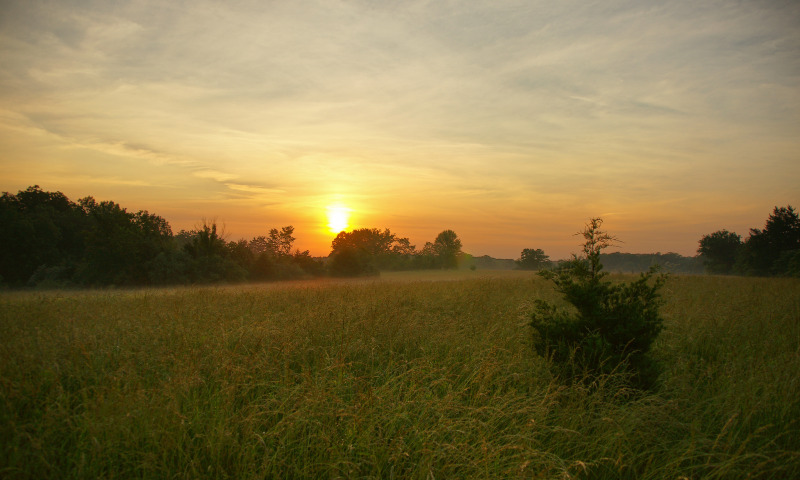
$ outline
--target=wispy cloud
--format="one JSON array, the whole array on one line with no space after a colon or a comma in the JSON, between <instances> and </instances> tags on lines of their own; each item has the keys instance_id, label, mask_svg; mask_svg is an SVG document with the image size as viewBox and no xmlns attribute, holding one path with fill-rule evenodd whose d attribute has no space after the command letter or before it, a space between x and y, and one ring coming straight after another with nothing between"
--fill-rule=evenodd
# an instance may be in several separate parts
<instances>
[{"instance_id":1,"label":"wispy cloud","mask_svg":"<svg viewBox=\"0 0 800 480\"><path fill-rule=\"evenodd\" d=\"M141 177L125 181L175 185L178 177L187 190L209 189L209 197L240 205L253 200L265 205L317 205L325 195L344 192L376 211L391 210L393 214L442 215L448 211L500 211L504 208L560 208L564 217L595 207L603 211L630 211L620 205L659 201L660 208L670 209L668 200L698 188L714 191L720 208L744 189L758 190L762 203L775 202L769 191L794 192L800 106L800 5L793 2L538 1L410 2L323 1L222 3L202 0L185 5L144 0L123 3L89 0L46 3L8 0L0 18L0 136L16 138L13 149L0 147L0 169L24 157L51 153L62 162L81 164L80 152L92 152L96 162L124 159L130 172L142 161ZM757 158L767 158L782 174L759 171ZM22 188L7 177L3 188ZM160 168L170 181L155 182ZM115 178L104 170L96 178Z\"/></svg>"},{"instance_id":2,"label":"wispy cloud","mask_svg":"<svg viewBox=\"0 0 800 480\"><path fill-rule=\"evenodd\" d=\"M237 177L237 175L232 174L216 170L205 169L193 172L193 176L200 178L209 179L213 180L217 182L224 183Z\"/></svg>"},{"instance_id":3,"label":"wispy cloud","mask_svg":"<svg viewBox=\"0 0 800 480\"><path fill-rule=\"evenodd\" d=\"M271 188L259 185L252 185L237 183L231 183L229 182L224 185L231 190L238 193L247 198L266 199L272 199L279 198L286 194L286 190L278 188Z\"/></svg>"}]
</instances>

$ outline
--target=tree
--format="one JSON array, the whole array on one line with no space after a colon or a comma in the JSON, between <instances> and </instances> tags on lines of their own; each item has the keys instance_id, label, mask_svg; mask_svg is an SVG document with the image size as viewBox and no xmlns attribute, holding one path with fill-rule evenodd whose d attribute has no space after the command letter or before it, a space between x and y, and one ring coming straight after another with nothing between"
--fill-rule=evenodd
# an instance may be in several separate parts
<instances>
[{"instance_id":1,"label":"tree","mask_svg":"<svg viewBox=\"0 0 800 480\"><path fill-rule=\"evenodd\" d=\"M346 246L352 247L374 256L390 252L391 247L395 240L395 235L391 233L389 229L381 230L373 228L363 228L347 232L343 231L338 234L332 242L332 251L338 250Z\"/></svg>"},{"instance_id":2,"label":"tree","mask_svg":"<svg viewBox=\"0 0 800 480\"><path fill-rule=\"evenodd\" d=\"M270 250L274 256L279 257L283 256L287 257L291 255L292 246L295 239L293 236L294 227L290 225L282 228L280 231L274 228L269 231L269 237L266 241L266 245L269 252Z\"/></svg>"},{"instance_id":3,"label":"tree","mask_svg":"<svg viewBox=\"0 0 800 480\"><path fill-rule=\"evenodd\" d=\"M204 220L202 225L196 230L189 232L190 240L183 247L184 251L192 257L190 272L191 281L201 283L227 281L243 281L246 277L246 270L232 258L232 250L218 231L216 223L212 221L210 222Z\"/></svg>"},{"instance_id":4,"label":"tree","mask_svg":"<svg viewBox=\"0 0 800 480\"><path fill-rule=\"evenodd\" d=\"M88 218L88 227L84 232L85 252L76 273L78 280L84 283L99 285L116 284L144 284L149 283L151 276L148 271L151 262L162 253L172 249L172 232L170 226L163 218L145 211L131 213L117 203L110 201L97 202L93 197L87 197L79 200L79 204Z\"/></svg>"},{"instance_id":5,"label":"tree","mask_svg":"<svg viewBox=\"0 0 800 480\"><path fill-rule=\"evenodd\" d=\"M71 201L61 192L45 192L36 184L14 195L4 192L0 199L0 259L0 279L12 285L23 285L29 282L35 283L46 279L69 280L77 262L83 254L84 247L82 231L85 227L85 215L79 206Z\"/></svg>"},{"instance_id":6,"label":"tree","mask_svg":"<svg viewBox=\"0 0 800 480\"><path fill-rule=\"evenodd\" d=\"M137 237L137 249L136 254L140 260L145 261L156 256L161 252L168 250L173 246L172 242L173 236L171 228L168 222L163 218L157 215L152 214L145 210L135 212L132 217L132 221Z\"/></svg>"},{"instance_id":7,"label":"tree","mask_svg":"<svg viewBox=\"0 0 800 480\"><path fill-rule=\"evenodd\" d=\"M336 276L378 275L378 266L380 257L390 253L395 236L387 229L383 231L376 229L363 228L347 232L343 231L338 234L332 242L329 267L332 274Z\"/></svg>"},{"instance_id":8,"label":"tree","mask_svg":"<svg viewBox=\"0 0 800 480\"><path fill-rule=\"evenodd\" d=\"M248 242L248 248L255 257L268 252L268 247L267 240L265 236L259 236L255 237Z\"/></svg>"},{"instance_id":9,"label":"tree","mask_svg":"<svg viewBox=\"0 0 800 480\"><path fill-rule=\"evenodd\" d=\"M356 248L351 246L343 246L330 254L329 270L331 275L341 277L353 277L365 275L377 275L378 271L373 265L369 263L369 259L364 254Z\"/></svg>"},{"instance_id":10,"label":"tree","mask_svg":"<svg viewBox=\"0 0 800 480\"><path fill-rule=\"evenodd\" d=\"M784 267L783 275L791 277L800 278L800 248L799 250L795 250L783 252L779 260Z\"/></svg>"},{"instance_id":11,"label":"tree","mask_svg":"<svg viewBox=\"0 0 800 480\"><path fill-rule=\"evenodd\" d=\"M347 232L341 232L333 239L329 266L332 274L339 276L352 276L370 274L376 274L382 269L396 268L412 254L414 247L407 238L398 238L388 229L381 230L377 229L362 228Z\"/></svg>"},{"instance_id":12,"label":"tree","mask_svg":"<svg viewBox=\"0 0 800 480\"><path fill-rule=\"evenodd\" d=\"M415 254L415 246L411 244L408 238L395 238L391 248L392 253L398 255L405 256L409 256Z\"/></svg>"},{"instance_id":13,"label":"tree","mask_svg":"<svg viewBox=\"0 0 800 480\"><path fill-rule=\"evenodd\" d=\"M433 244L433 248L436 254L439 266L445 269L453 269L458 267L458 257L462 252L462 244L456 233L452 230L447 229L438 234Z\"/></svg>"},{"instance_id":14,"label":"tree","mask_svg":"<svg viewBox=\"0 0 800 480\"><path fill-rule=\"evenodd\" d=\"M750 236L745 243L740 253L736 267L741 273L756 275L783 275L787 273L788 266L785 259L790 257L787 253L800 249L800 217L792 206L782 207L776 206L767 221L763 230L755 229L750 229Z\"/></svg>"},{"instance_id":15,"label":"tree","mask_svg":"<svg viewBox=\"0 0 800 480\"><path fill-rule=\"evenodd\" d=\"M94 285L121 284L136 283L140 276L140 259L128 254L135 248L133 216L118 204L111 201L98 202L92 197L85 197L78 201L89 219L89 227L85 232L86 251L80 263L77 275L79 282Z\"/></svg>"},{"instance_id":16,"label":"tree","mask_svg":"<svg viewBox=\"0 0 800 480\"><path fill-rule=\"evenodd\" d=\"M293 261L304 273L317 277L325 274L325 265L321 260L313 258L308 250L302 251L296 250L293 256Z\"/></svg>"},{"instance_id":17,"label":"tree","mask_svg":"<svg viewBox=\"0 0 800 480\"><path fill-rule=\"evenodd\" d=\"M700 256L685 257L673 252L648 254L634 254L628 253L615 252L601 254L601 260L605 271L612 271L630 273L640 273L648 271L652 266L657 265L665 272L676 273L696 274L703 273L705 270Z\"/></svg>"},{"instance_id":18,"label":"tree","mask_svg":"<svg viewBox=\"0 0 800 480\"><path fill-rule=\"evenodd\" d=\"M422 249L416 252L413 256L413 267L416 269L432 269L438 267L438 258L433 242L426 242Z\"/></svg>"},{"instance_id":19,"label":"tree","mask_svg":"<svg viewBox=\"0 0 800 480\"><path fill-rule=\"evenodd\" d=\"M636 281L629 283L612 283L604 279L606 274L600 261L601 251L614 243L616 239L600 229L603 219L593 218L581 234L584 238L583 257L575 256L558 271L545 270L539 274L554 283L556 288L575 309L565 311L543 300L537 300L530 324L534 328L536 350L540 355L551 358L559 374L569 382L621 370L628 372L631 383L639 388L650 388L658 376L657 364L648 355L649 348L664 326L659 310L662 303L658 291L665 282L665 275L656 275L658 267L653 267Z\"/></svg>"},{"instance_id":20,"label":"tree","mask_svg":"<svg viewBox=\"0 0 800 480\"><path fill-rule=\"evenodd\" d=\"M711 234L703 236L699 242L699 247L697 251L701 258L708 272L716 274L728 274L732 273L737 257L739 251L742 245L741 237L736 233L725 230L721 230Z\"/></svg>"},{"instance_id":21,"label":"tree","mask_svg":"<svg viewBox=\"0 0 800 480\"><path fill-rule=\"evenodd\" d=\"M270 229L267 236L258 236L247 242L247 249L251 252L252 258L250 262L243 266L249 270L251 280L274 280L298 278L308 274L317 275L320 267L319 263L312 259L308 253L296 251L292 254L292 247L295 240L293 226L289 225L278 229L274 228Z\"/></svg>"},{"instance_id":22,"label":"tree","mask_svg":"<svg viewBox=\"0 0 800 480\"><path fill-rule=\"evenodd\" d=\"M241 267L244 269L249 270L252 266L254 262L254 256L252 251L250 250L248 241L243 239L236 241L231 241L227 243L228 254L227 255Z\"/></svg>"},{"instance_id":23,"label":"tree","mask_svg":"<svg viewBox=\"0 0 800 480\"><path fill-rule=\"evenodd\" d=\"M215 222L209 222L204 220L202 225L198 229L193 231L190 243L184 246L185 250L195 258L216 256L224 256L226 253L226 242L217 231L217 226Z\"/></svg>"},{"instance_id":24,"label":"tree","mask_svg":"<svg viewBox=\"0 0 800 480\"><path fill-rule=\"evenodd\" d=\"M390 255L385 255L380 268L392 270L406 270L414 268L416 252L415 245L411 244L409 239L404 237L403 238L395 237L394 241L391 246L391 250Z\"/></svg>"},{"instance_id":25,"label":"tree","mask_svg":"<svg viewBox=\"0 0 800 480\"><path fill-rule=\"evenodd\" d=\"M522 250L519 260L514 261L519 269L528 270L537 270L549 266L551 262L548 255L541 249L533 249L527 248Z\"/></svg>"}]
</instances>

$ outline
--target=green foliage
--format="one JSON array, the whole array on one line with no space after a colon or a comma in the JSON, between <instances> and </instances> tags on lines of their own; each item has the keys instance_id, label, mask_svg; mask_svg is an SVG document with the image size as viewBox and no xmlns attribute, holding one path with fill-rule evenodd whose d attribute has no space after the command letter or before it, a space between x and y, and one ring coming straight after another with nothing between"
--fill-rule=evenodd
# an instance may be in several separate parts
<instances>
[{"instance_id":1,"label":"green foliage","mask_svg":"<svg viewBox=\"0 0 800 480\"><path fill-rule=\"evenodd\" d=\"M147 264L149 285L174 285L196 283L197 276L192 256L183 249L176 249L168 251L162 252Z\"/></svg>"},{"instance_id":2,"label":"green foliage","mask_svg":"<svg viewBox=\"0 0 800 480\"><path fill-rule=\"evenodd\" d=\"M528 270L537 270L548 267L550 266L551 262L548 255L541 249L533 249L527 248L522 250L519 260L514 261L519 269Z\"/></svg>"},{"instance_id":3,"label":"green foliage","mask_svg":"<svg viewBox=\"0 0 800 480\"><path fill-rule=\"evenodd\" d=\"M751 228L749 237L742 243L740 236L725 230L718 231L702 237L698 251L709 272L725 274L732 273L757 276L796 276L796 267L793 252L800 250L800 217L792 205L785 207L774 207L773 212L768 218L763 229Z\"/></svg>"},{"instance_id":4,"label":"green foliage","mask_svg":"<svg viewBox=\"0 0 800 480\"><path fill-rule=\"evenodd\" d=\"M659 265L662 271L666 273L695 274L702 274L705 270L700 256L686 257L673 252L648 254L637 254L617 252L612 253L603 253L600 258L606 272L634 273L643 273L648 271L652 266Z\"/></svg>"},{"instance_id":5,"label":"green foliage","mask_svg":"<svg viewBox=\"0 0 800 480\"><path fill-rule=\"evenodd\" d=\"M190 234L189 242L184 245L183 249L191 258L189 265L189 277L193 283L239 282L246 279L247 271L236 259L248 258L242 251L242 246L237 244L231 245L227 244L222 235L217 232L217 226L215 222L204 221L200 228Z\"/></svg>"},{"instance_id":6,"label":"green foliage","mask_svg":"<svg viewBox=\"0 0 800 480\"><path fill-rule=\"evenodd\" d=\"M325 274L324 264L320 260L312 258L308 251L301 252L297 250L292 254L292 247L295 240L293 226L283 226L280 230L274 228L270 229L267 236L258 236L248 242L240 241L235 245L229 244L230 249L236 252L235 256L238 263L248 270L250 280L262 281L295 279L310 276L321 276Z\"/></svg>"},{"instance_id":7,"label":"green foliage","mask_svg":"<svg viewBox=\"0 0 800 480\"><path fill-rule=\"evenodd\" d=\"M290 226L269 230L268 235L246 241L226 242L214 222L204 222L199 228L174 235L167 220L146 211L132 213L113 201L97 201L90 196L73 203L60 192L46 192L35 185L14 195L5 192L0 198L0 281L13 287L25 286L43 288L115 285L119 286L230 282L247 280L281 280L324 275L324 267L320 260L311 258L308 252L292 252L294 227Z\"/></svg>"},{"instance_id":8,"label":"green foliage","mask_svg":"<svg viewBox=\"0 0 800 480\"><path fill-rule=\"evenodd\" d=\"M364 252L354 247L348 246L344 246L337 249L335 253L331 255L329 262L329 270L332 276L341 277L351 277L362 276L377 275L380 273Z\"/></svg>"},{"instance_id":9,"label":"green foliage","mask_svg":"<svg viewBox=\"0 0 800 480\"><path fill-rule=\"evenodd\" d=\"M61 272L56 276L60 282L64 275L69 276L84 250L82 230L86 227L86 215L78 205L72 202L60 192L45 192L38 186L32 186L14 195L5 192L0 198L0 257L0 273L4 281L14 286L21 286L43 278L53 279L53 272Z\"/></svg>"},{"instance_id":10,"label":"green foliage","mask_svg":"<svg viewBox=\"0 0 800 480\"><path fill-rule=\"evenodd\" d=\"M290 225L288 226L282 227L280 231L274 228L269 231L269 238L267 241L267 246L270 251L272 251L275 256L290 256L293 243L296 239L293 235L294 231L294 227Z\"/></svg>"},{"instance_id":11,"label":"green foliage","mask_svg":"<svg viewBox=\"0 0 800 480\"><path fill-rule=\"evenodd\" d=\"M362 228L348 232L342 231L333 239L329 267L330 273L334 276L349 276L376 275L381 270L400 270L410 268L414 252L414 247L407 238L399 238L388 229L381 230L377 229Z\"/></svg>"},{"instance_id":12,"label":"green foliage","mask_svg":"<svg viewBox=\"0 0 800 480\"><path fill-rule=\"evenodd\" d=\"M791 277L800 278L800 249L795 250L791 250L783 252L782 253L778 260L779 264L783 266L785 275Z\"/></svg>"},{"instance_id":13,"label":"green foliage","mask_svg":"<svg viewBox=\"0 0 800 480\"><path fill-rule=\"evenodd\" d=\"M456 233L452 230L447 229L438 234L433 244L433 248L437 257L439 266L444 269L453 269L458 267L458 260L459 256L462 252L462 244Z\"/></svg>"},{"instance_id":14,"label":"green foliage","mask_svg":"<svg viewBox=\"0 0 800 480\"><path fill-rule=\"evenodd\" d=\"M326 273L325 268L325 264L319 259L313 258L308 250L302 251L296 250L292 258L293 263L301 269L305 274L317 277L322 276Z\"/></svg>"},{"instance_id":15,"label":"green foliage","mask_svg":"<svg viewBox=\"0 0 800 480\"><path fill-rule=\"evenodd\" d=\"M517 265L513 259L498 259L484 254L483 256L473 257L472 262L478 269L485 270L510 270L515 269Z\"/></svg>"},{"instance_id":16,"label":"green foliage","mask_svg":"<svg viewBox=\"0 0 800 480\"><path fill-rule=\"evenodd\" d=\"M544 300L537 299L530 324L537 333L536 350L541 355L551 358L566 381L590 375L607 374L621 370L630 375L632 385L641 388L652 387L658 375L657 366L647 352L664 325L658 309L662 303L658 291L665 283L665 275L658 275L655 267L632 282L613 283L607 280L600 259L601 251L611 245L616 239L599 229L603 220L596 218L591 220L582 234L585 240L583 248L585 258L576 257L556 271L542 271L540 275L553 282L566 301L575 308L564 310Z\"/></svg>"},{"instance_id":17,"label":"green foliage","mask_svg":"<svg viewBox=\"0 0 800 480\"><path fill-rule=\"evenodd\" d=\"M252 239L227 242L214 222L205 222L198 228L173 234L167 220L146 211L130 212L113 201L97 201L90 196L73 203L60 192L47 192L35 185L14 195L5 192L0 198L0 282L7 286L52 288L76 286L197 284L223 282L288 280L328 274L328 269L322 259L311 257L308 251L293 250L294 227L270 228L266 234ZM328 264L331 274L348 276L377 274L378 270L399 270L440 267L451 264L460 254L460 242L452 231L443 232L425 252L417 252L408 239L398 237L387 229L359 229L336 237Z\"/></svg>"},{"instance_id":18,"label":"green foliage","mask_svg":"<svg viewBox=\"0 0 800 480\"><path fill-rule=\"evenodd\" d=\"M168 223L162 218L144 211L130 213L116 203L108 201L98 202L92 197L83 198L76 205L59 192L45 192L35 185L14 195L4 193L0 202L0 219L4 227L0 236L0 274L14 286L28 285L49 288L74 285L139 285L149 283L150 273L148 269L159 256L168 252L172 247L172 233Z\"/></svg>"},{"instance_id":19,"label":"green foliage","mask_svg":"<svg viewBox=\"0 0 800 480\"><path fill-rule=\"evenodd\" d=\"M744 244L737 260L737 270L743 274L764 276L769 275L788 275L785 253L800 249L800 217L792 206L780 207L776 206L766 222L764 229L750 229L750 236Z\"/></svg>"},{"instance_id":20,"label":"green foliage","mask_svg":"<svg viewBox=\"0 0 800 480\"><path fill-rule=\"evenodd\" d=\"M87 227L84 231L85 250L76 274L76 279L81 283L91 285L140 285L148 283L150 277L147 267L155 258L171 249L172 232L168 223L162 218L144 211L131 213L112 201L97 202L91 197L85 197L78 202L88 218Z\"/></svg>"},{"instance_id":21,"label":"green foliage","mask_svg":"<svg viewBox=\"0 0 800 480\"><path fill-rule=\"evenodd\" d=\"M704 235L699 242L699 247L697 252L701 257L708 272L716 274L728 274L733 273L734 265L736 261L738 253L742 245L741 236L735 233L725 230L721 230L708 235Z\"/></svg>"}]
</instances>

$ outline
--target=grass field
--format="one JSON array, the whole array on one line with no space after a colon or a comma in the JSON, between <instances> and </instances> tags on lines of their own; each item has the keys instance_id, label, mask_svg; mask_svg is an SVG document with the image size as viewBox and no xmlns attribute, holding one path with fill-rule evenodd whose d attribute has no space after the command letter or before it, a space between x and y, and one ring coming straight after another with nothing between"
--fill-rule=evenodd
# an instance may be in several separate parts
<instances>
[{"instance_id":1,"label":"grass field","mask_svg":"<svg viewBox=\"0 0 800 480\"><path fill-rule=\"evenodd\" d=\"M44 478L610 478L800 478L800 280L699 276L670 278L664 290L666 328L655 345L655 355L666 367L659 390L636 396L615 376L600 378L592 388L560 385L549 373L547 361L534 355L526 315L534 298L558 299L550 284L528 272L475 272L392 274L369 280L305 282L231 287L0 294L0 478Z\"/></svg>"}]
</instances>

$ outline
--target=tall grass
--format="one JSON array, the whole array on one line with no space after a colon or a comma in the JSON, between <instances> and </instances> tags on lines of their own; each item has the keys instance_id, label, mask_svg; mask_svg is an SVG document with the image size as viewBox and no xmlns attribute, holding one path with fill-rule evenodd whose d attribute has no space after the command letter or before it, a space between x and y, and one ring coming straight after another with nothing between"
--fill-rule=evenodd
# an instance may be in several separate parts
<instances>
[{"instance_id":1,"label":"tall grass","mask_svg":"<svg viewBox=\"0 0 800 480\"><path fill-rule=\"evenodd\" d=\"M579 383L566 388L552 378L547 361L534 355L526 315L534 298L558 299L548 283L528 274L429 282L400 275L394 280L224 288L83 292L7 293L0 296L0 476L7 478L739 478L788 478L800 476L800 283L796 280L705 277L672 277L665 288L665 329L653 351L666 368L658 391L637 395L614 375L602 377L590 389Z\"/></svg>"}]
</instances>

